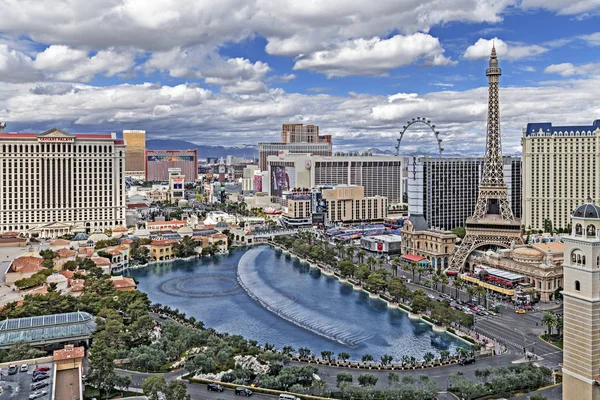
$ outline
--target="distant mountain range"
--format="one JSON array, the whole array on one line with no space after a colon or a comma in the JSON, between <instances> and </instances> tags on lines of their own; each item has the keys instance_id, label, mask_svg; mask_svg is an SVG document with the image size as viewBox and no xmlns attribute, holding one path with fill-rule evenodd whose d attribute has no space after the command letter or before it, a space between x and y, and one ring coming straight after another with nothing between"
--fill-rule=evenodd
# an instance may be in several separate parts
<instances>
[{"instance_id":1,"label":"distant mountain range","mask_svg":"<svg viewBox=\"0 0 600 400\"><path fill-rule=\"evenodd\" d=\"M232 147L203 145L198 145L189 141L172 139L151 139L146 141L146 148L150 150L176 150L197 149L199 159L211 157L225 157L229 155L237 157L244 157L250 159L254 157L258 157L258 145L244 144ZM369 153L375 156L380 155L391 156L395 155L395 151L387 149L383 150L376 148L369 148L355 151L360 154ZM336 154L335 147L334 154Z\"/></svg>"},{"instance_id":2,"label":"distant mountain range","mask_svg":"<svg viewBox=\"0 0 600 400\"><path fill-rule=\"evenodd\" d=\"M182 140L168 139L151 139L146 141L146 148L150 150L178 150L197 149L199 158L203 159L210 157L225 157L229 155L237 157L245 157L249 159L256 157L258 157L258 149L257 145L244 144L233 147L198 145L194 143Z\"/></svg>"}]
</instances>

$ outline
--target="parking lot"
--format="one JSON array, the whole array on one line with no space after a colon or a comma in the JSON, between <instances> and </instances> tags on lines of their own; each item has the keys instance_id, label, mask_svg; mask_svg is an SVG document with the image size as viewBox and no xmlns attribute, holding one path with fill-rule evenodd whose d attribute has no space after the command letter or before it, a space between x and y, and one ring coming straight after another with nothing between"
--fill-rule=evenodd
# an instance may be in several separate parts
<instances>
[{"instance_id":1,"label":"parking lot","mask_svg":"<svg viewBox=\"0 0 600 400\"><path fill-rule=\"evenodd\" d=\"M0 385L2 388L0 395L0 399L29 400L31 395L35 393L40 395L35 399L45 400L49 400L51 395L52 385L53 363L32 364L28 365L26 372L21 370L21 364L15 363L18 367L16 373L10 375L7 367L0 370ZM41 385L46 384L48 385L33 391L31 388L35 367L46 367L50 369L47 372L49 378L40 380Z\"/></svg>"}]
</instances>

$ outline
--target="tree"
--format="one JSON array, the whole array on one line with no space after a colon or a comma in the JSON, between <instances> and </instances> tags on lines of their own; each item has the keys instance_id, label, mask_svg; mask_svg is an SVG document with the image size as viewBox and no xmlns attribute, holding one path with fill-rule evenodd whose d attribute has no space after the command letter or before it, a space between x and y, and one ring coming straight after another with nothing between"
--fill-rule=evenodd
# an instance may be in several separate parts
<instances>
[{"instance_id":1,"label":"tree","mask_svg":"<svg viewBox=\"0 0 600 400\"><path fill-rule=\"evenodd\" d=\"M332 362L333 354L335 354L331 351L327 351L322 351L321 354L322 358L327 360L327 361L331 363Z\"/></svg>"},{"instance_id":2,"label":"tree","mask_svg":"<svg viewBox=\"0 0 600 400\"><path fill-rule=\"evenodd\" d=\"M432 278L432 281L435 286L435 290L438 290L438 285L440 282L440 277L438 275L434 275Z\"/></svg>"},{"instance_id":3,"label":"tree","mask_svg":"<svg viewBox=\"0 0 600 400\"><path fill-rule=\"evenodd\" d=\"M462 239L463 238L466 236L466 228L463 226L459 227L455 227L457 228L452 229L452 233Z\"/></svg>"},{"instance_id":4,"label":"tree","mask_svg":"<svg viewBox=\"0 0 600 400\"><path fill-rule=\"evenodd\" d=\"M456 299L459 299L459 290L463 288L465 283L464 284L464 280L458 276L453 280L452 284L455 288L456 290Z\"/></svg>"},{"instance_id":5,"label":"tree","mask_svg":"<svg viewBox=\"0 0 600 400\"><path fill-rule=\"evenodd\" d=\"M555 313L551 310L547 310L543 315L541 321L542 325L547 327L546 339L549 340L552 333L552 328L556 323L557 319Z\"/></svg>"},{"instance_id":6,"label":"tree","mask_svg":"<svg viewBox=\"0 0 600 400\"><path fill-rule=\"evenodd\" d=\"M353 377L351 374L347 373L338 373L336 376L337 383L336 385L339 389L342 385L342 384L346 382L351 383L353 382Z\"/></svg>"},{"instance_id":7,"label":"tree","mask_svg":"<svg viewBox=\"0 0 600 400\"><path fill-rule=\"evenodd\" d=\"M387 285L387 290L391 297L392 296L397 303L399 303L410 297L411 292L410 291L399 277L396 276L391 278Z\"/></svg>"},{"instance_id":8,"label":"tree","mask_svg":"<svg viewBox=\"0 0 600 400\"><path fill-rule=\"evenodd\" d=\"M17 343L10 347L7 354L4 357L2 361L5 362L15 361L29 359L37 358L46 355L46 352L32 347L26 343L20 342L22 343Z\"/></svg>"},{"instance_id":9,"label":"tree","mask_svg":"<svg viewBox=\"0 0 600 400\"><path fill-rule=\"evenodd\" d=\"M388 375L388 384L389 386L393 386L399 383L400 381L400 376L397 374L399 373L391 372Z\"/></svg>"},{"instance_id":10,"label":"tree","mask_svg":"<svg viewBox=\"0 0 600 400\"><path fill-rule=\"evenodd\" d=\"M338 359L343 361L344 362L350 359L351 355L349 353L345 352L341 352L339 353L338 354Z\"/></svg>"},{"instance_id":11,"label":"tree","mask_svg":"<svg viewBox=\"0 0 600 400\"><path fill-rule=\"evenodd\" d=\"M381 357L381 364L384 365L390 364L392 362L393 358L391 355L385 354L382 356Z\"/></svg>"},{"instance_id":12,"label":"tree","mask_svg":"<svg viewBox=\"0 0 600 400\"><path fill-rule=\"evenodd\" d=\"M371 273L371 270L364 264L360 264L357 269L355 273L356 278L358 279L360 284L368 278Z\"/></svg>"},{"instance_id":13,"label":"tree","mask_svg":"<svg viewBox=\"0 0 600 400\"><path fill-rule=\"evenodd\" d=\"M442 293L444 293L444 286L448 285L449 281L449 278L444 274L443 273L440 277L440 282L442 286Z\"/></svg>"},{"instance_id":14,"label":"tree","mask_svg":"<svg viewBox=\"0 0 600 400\"><path fill-rule=\"evenodd\" d=\"M382 274L378 272L381 271L386 271L381 269L379 270L378 270L374 273L370 274L367 279L367 287L375 293L380 293L386 286L385 274Z\"/></svg>"},{"instance_id":15,"label":"tree","mask_svg":"<svg viewBox=\"0 0 600 400\"><path fill-rule=\"evenodd\" d=\"M167 385L164 375L152 375L145 379L142 385L142 390L144 395L150 400L160 400L159 393L165 394Z\"/></svg>"},{"instance_id":16,"label":"tree","mask_svg":"<svg viewBox=\"0 0 600 400\"><path fill-rule=\"evenodd\" d=\"M282 353L289 356L290 355L296 350L291 346L287 345L289 346L284 346L282 349Z\"/></svg>"},{"instance_id":17,"label":"tree","mask_svg":"<svg viewBox=\"0 0 600 400\"><path fill-rule=\"evenodd\" d=\"M375 386L378 380L378 379L375 375L371 374L360 374L358 378L358 383L362 386Z\"/></svg>"},{"instance_id":18,"label":"tree","mask_svg":"<svg viewBox=\"0 0 600 400\"><path fill-rule=\"evenodd\" d=\"M367 254L365 250L360 250L357 252L357 256L359 260L359 263L363 263L364 258L366 255Z\"/></svg>"},{"instance_id":19,"label":"tree","mask_svg":"<svg viewBox=\"0 0 600 400\"><path fill-rule=\"evenodd\" d=\"M191 396L187 392L187 388L184 382L179 380L173 380L167 385L165 393L167 400L190 400Z\"/></svg>"},{"instance_id":20,"label":"tree","mask_svg":"<svg viewBox=\"0 0 600 400\"><path fill-rule=\"evenodd\" d=\"M107 344L111 340L107 338L102 338L104 331L94 333L94 343L91 348L89 356L89 367L86 382L91 384L104 392L107 400L110 396L110 393L115 389L128 387L131 381L130 377L117 375L115 371L114 361L116 358L116 352L114 344Z\"/></svg>"},{"instance_id":21,"label":"tree","mask_svg":"<svg viewBox=\"0 0 600 400\"><path fill-rule=\"evenodd\" d=\"M423 358L425 362L426 363L430 363L435 357L434 353L428 352L424 354Z\"/></svg>"},{"instance_id":22,"label":"tree","mask_svg":"<svg viewBox=\"0 0 600 400\"><path fill-rule=\"evenodd\" d=\"M413 313L418 314L425 312L428 308L429 304L429 299L423 290L419 289L412 293L412 298L411 309Z\"/></svg>"},{"instance_id":23,"label":"tree","mask_svg":"<svg viewBox=\"0 0 600 400\"><path fill-rule=\"evenodd\" d=\"M476 369L474 372L475 377L479 379L479 381L480 379L482 384L487 384L488 379L492 373L492 370L489 368L486 368L482 369Z\"/></svg>"},{"instance_id":24,"label":"tree","mask_svg":"<svg viewBox=\"0 0 600 400\"><path fill-rule=\"evenodd\" d=\"M374 265L376 264L376 258L372 256L369 256L366 261L366 263L368 266L369 270L372 270Z\"/></svg>"},{"instance_id":25,"label":"tree","mask_svg":"<svg viewBox=\"0 0 600 400\"><path fill-rule=\"evenodd\" d=\"M348 277L353 276L355 273L357 268L356 267L351 261L347 260L342 260L338 265L338 267L340 271L341 276L345 278Z\"/></svg>"},{"instance_id":26,"label":"tree","mask_svg":"<svg viewBox=\"0 0 600 400\"><path fill-rule=\"evenodd\" d=\"M362 359L363 362L369 362L373 361L373 356L369 354L364 354L366 355L363 355L361 359Z\"/></svg>"}]
</instances>

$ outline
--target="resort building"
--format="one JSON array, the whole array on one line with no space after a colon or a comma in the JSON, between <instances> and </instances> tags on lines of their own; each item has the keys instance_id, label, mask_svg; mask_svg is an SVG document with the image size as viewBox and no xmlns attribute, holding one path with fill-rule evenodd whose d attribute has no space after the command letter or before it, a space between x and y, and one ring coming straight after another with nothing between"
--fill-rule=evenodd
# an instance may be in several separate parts
<instances>
[{"instance_id":1,"label":"resort building","mask_svg":"<svg viewBox=\"0 0 600 400\"><path fill-rule=\"evenodd\" d=\"M450 258L454 252L457 236L450 232L437 229L429 229L425 226L421 226L409 219L405 220L401 229L402 245L402 254L407 255L413 255L421 257L428 261L430 266L439 269L446 269L449 264Z\"/></svg>"},{"instance_id":2,"label":"resort building","mask_svg":"<svg viewBox=\"0 0 600 400\"><path fill-rule=\"evenodd\" d=\"M438 227L445 230L450 230L464 225L467 218L472 215L476 205L483 168L483 157L444 158L424 157L409 157L407 168L408 211L410 215L421 215L425 220L428 227ZM505 182L508 187L508 194L512 209L516 218L520 218L521 208L521 159L517 157L503 157L503 169Z\"/></svg>"},{"instance_id":3,"label":"resort building","mask_svg":"<svg viewBox=\"0 0 600 400\"><path fill-rule=\"evenodd\" d=\"M364 187L351 185L339 185L332 189L323 189L322 196L327 205L327 209L326 214L328 222L335 223L382 222L387 215L388 201L386 197L378 196L366 197Z\"/></svg>"},{"instance_id":4,"label":"resort building","mask_svg":"<svg viewBox=\"0 0 600 400\"><path fill-rule=\"evenodd\" d=\"M123 139L126 145L125 154L125 174L129 176L141 177L142 179L145 175L145 161L146 139L146 132L143 130L123 130Z\"/></svg>"},{"instance_id":5,"label":"resort building","mask_svg":"<svg viewBox=\"0 0 600 400\"><path fill-rule=\"evenodd\" d=\"M30 133L0 133L0 233L17 232L30 236L37 235L43 238L54 238L76 230L91 232L125 225L125 141L117 140L115 134L72 134L53 128L40 134Z\"/></svg>"},{"instance_id":6,"label":"resort building","mask_svg":"<svg viewBox=\"0 0 600 400\"><path fill-rule=\"evenodd\" d=\"M51 399L82 399L84 386L82 381L83 373L83 359L85 356L85 347L77 347L71 344L65 346L63 349L54 351L53 356L53 361L55 366L54 371Z\"/></svg>"},{"instance_id":7,"label":"resort building","mask_svg":"<svg viewBox=\"0 0 600 400\"><path fill-rule=\"evenodd\" d=\"M554 126L550 123L529 123L523 131L522 144L523 170L523 209L522 224L527 228L542 230L551 223L553 229L567 229L570 222L570 212L588 197L600 201L600 186L598 170L600 172L600 119L594 121L591 125L577 126Z\"/></svg>"},{"instance_id":8,"label":"resort building","mask_svg":"<svg viewBox=\"0 0 600 400\"><path fill-rule=\"evenodd\" d=\"M156 239L151 241L150 248L150 257L157 261L168 260L172 259L174 257L173 250L173 246L178 242L173 239L168 239L160 240Z\"/></svg>"},{"instance_id":9,"label":"resort building","mask_svg":"<svg viewBox=\"0 0 600 400\"><path fill-rule=\"evenodd\" d=\"M169 182L169 169L175 168L179 168L181 173L185 178L185 183L194 183L198 177L198 150L146 150L145 155L145 160L146 180L151 181Z\"/></svg>"},{"instance_id":10,"label":"resort building","mask_svg":"<svg viewBox=\"0 0 600 400\"><path fill-rule=\"evenodd\" d=\"M541 301L550 301L555 299L557 294L563 287L563 276L564 244L560 242L547 242L515 247L511 249L503 249L496 251L477 251L472 252L466 264L466 269L471 276L479 275L479 271L491 268L511 273L518 276L517 281L505 287L510 288L519 284L529 286L538 293ZM504 293L514 295L514 289L512 294L507 292ZM493 290L493 287L487 287ZM481 282L473 282L479 284Z\"/></svg>"},{"instance_id":11,"label":"resort building","mask_svg":"<svg viewBox=\"0 0 600 400\"><path fill-rule=\"evenodd\" d=\"M380 253L390 255L396 255L401 254L402 240L400 235L388 234L384 234L385 235L365 236L361 237L360 244L361 248L368 251Z\"/></svg>"},{"instance_id":12,"label":"resort building","mask_svg":"<svg viewBox=\"0 0 600 400\"><path fill-rule=\"evenodd\" d=\"M378 196L387 197L390 204L402 203L402 163L400 158L393 156L322 156L311 154L292 154L287 151L278 155L268 157L268 174L270 178L270 195L279 196L283 191L299 188L306 188L342 185L352 185L363 186L367 197Z\"/></svg>"},{"instance_id":13,"label":"resort building","mask_svg":"<svg viewBox=\"0 0 600 400\"><path fill-rule=\"evenodd\" d=\"M271 142L258 142L259 158L259 169L266 172L268 166L267 162L267 158L285 152L293 154L298 153L308 153L316 155L331 156L332 150L331 135L319 136L319 127L314 125L290 124L282 124L281 143Z\"/></svg>"},{"instance_id":14,"label":"resort building","mask_svg":"<svg viewBox=\"0 0 600 400\"><path fill-rule=\"evenodd\" d=\"M599 283L600 273L600 208L589 199L584 204L577 207L573 213L571 234L564 239L565 248L564 271L564 288L562 292L564 298L563 331L563 399L568 400L590 399L595 400L600 399L600 388L598 384L600 373L600 297Z\"/></svg>"}]
</instances>

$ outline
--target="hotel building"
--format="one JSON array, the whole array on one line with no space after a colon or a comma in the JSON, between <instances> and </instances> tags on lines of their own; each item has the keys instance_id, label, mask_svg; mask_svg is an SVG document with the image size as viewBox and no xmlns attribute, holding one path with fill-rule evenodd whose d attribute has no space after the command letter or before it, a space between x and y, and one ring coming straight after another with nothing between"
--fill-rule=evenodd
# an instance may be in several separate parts
<instances>
[{"instance_id":1,"label":"hotel building","mask_svg":"<svg viewBox=\"0 0 600 400\"><path fill-rule=\"evenodd\" d=\"M295 154L300 153L309 153L315 155L328 156L332 156L332 148L331 135L319 136L319 127L314 125L290 124L282 124L281 143L271 142L258 142L259 158L259 168L263 171L267 171L267 157L277 155L283 152Z\"/></svg>"},{"instance_id":2,"label":"hotel building","mask_svg":"<svg viewBox=\"0 0 600 400\"><path fill-rule=\"evenodd\" d=\"M600 200L600 176L598 172L600 168L600 120L596 120L589 126L554 126L550 123L529 123L523 131L522 143L523 171L523 207L522 224L527 228L543 230L545 220L551 220L554 229L567 229L570 222L570 212L579 204L589 197L597 201Z\"/></svg>"},{"instance_id":3,"label":"hotel building","mask_svg":"<svg viewBox=\"0 0 600 400\"><path fill-rule=\"evenodd\" d=\"M364 187L351 185L339 185L332 189L326 189L322 190L322 197L325 201L327 206L326 214L328 222L333 223L381 222L387 217L388 199L381 196L366 197Z\"/></svg>"},{"instance_id":4,"label":"hotel building","mask_svg":"<svg viewBox=\"0 0 600 400\"><path fill-rule=\"evenodd\" d=\"M146 180L151 181L169 181L169 169L178 168L185 177L185 183L192 183L196 181L198 176L198 154L197 150L146 150L145 154L146 170Z\"/></svg>"},{"instance_id":5,"label":"hotel building","mask_svg":"<svg viewBox=\"0 0 600 400\"><path fill-rule=\"evenodd\" d=\"M117 139L115 134L71 134L55 128L39 134L31 133L5 133L0 130L0 233L16 231L47 238L53 238L74 230L97 231L125 225L126 198L124 181L125 165L125 142Z\"/></svg>"},{"instance_id":6,"label":"hotel building","mask_svg":"<svg viewBox=\"0 0 600 400\"><path fill-rule=\"evenodd\" d=\"M125 156L125 171L126 175L141 176L142 178L145 174L145 156L146 132L143 130L123 130L123 139L126 145Z\"/></svg>"},{"instance_id":7,"label":"hotel building","mask_svg":"<svg viewBox=\"0 0 600 400\"><path fill-rule=\"evenodd\" d=\"M463 225L466 219L470 217L475 209L483 167L483 158L479 157L444 158L422 157L409 157L407 167L408 207L410 216L422 216L426 221L427 227L433 227L450 230ZM503 157L504 171L504 176L508 189L509 200L515 217L519 218L521 214L521 161L519 157ZM416 230L422 230L426 227L421 226Z\"/></svg>"},{"instance_id":8,"label":"hotel building","mask_svg":"<svg viewBox=\"0 0 600 400\"><path fill-rule=\"evenodd\" d=\"M366 197L381 196L386 197L391 204L401 203L402 199L402 163L400 157L390 156L319 156L308 154L297 154L285 153L280 155L268 157L268 171L271 181L271 195L278 195L282 183L290 189L343 185L355 185L364 187L364 192ZM288 177L282 180L282 176Z\"/></svg>"}]
</instances>

